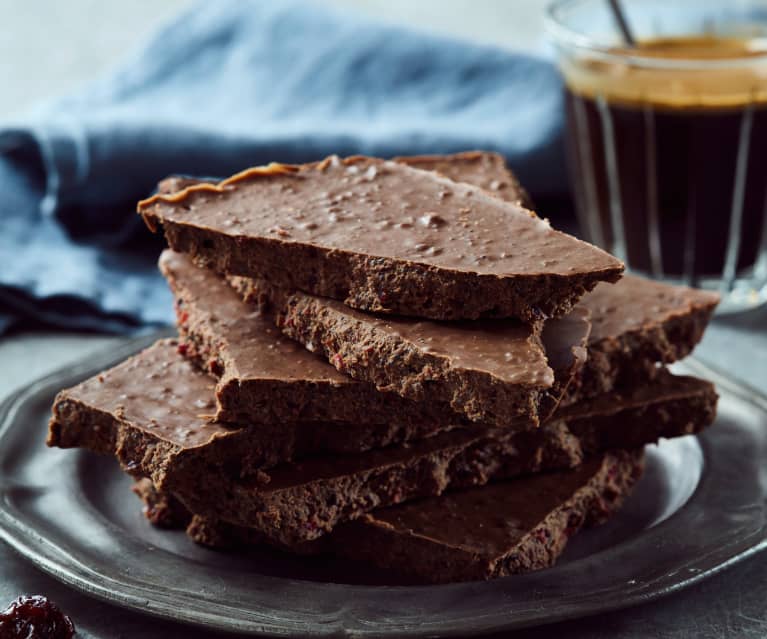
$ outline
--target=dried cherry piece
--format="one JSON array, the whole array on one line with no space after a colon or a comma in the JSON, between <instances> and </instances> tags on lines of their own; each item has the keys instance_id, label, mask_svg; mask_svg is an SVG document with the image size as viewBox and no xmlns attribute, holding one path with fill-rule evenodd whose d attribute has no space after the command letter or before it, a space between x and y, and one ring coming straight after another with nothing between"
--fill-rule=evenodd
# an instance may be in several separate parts
<instances>
[{"instance_id":1,"label":"dried cherry piece","mask_svg":"<svg viewBox=\"0 0 767 639\"><path fill-rule=\"evenodd\" d=\"M70 618L64 614L58 606L44 596L35 595L33 596L21 596L10 604L4 611L0 612L0 639L71 639L75 633L75 628Z\"/></svg>"}]
</instances>

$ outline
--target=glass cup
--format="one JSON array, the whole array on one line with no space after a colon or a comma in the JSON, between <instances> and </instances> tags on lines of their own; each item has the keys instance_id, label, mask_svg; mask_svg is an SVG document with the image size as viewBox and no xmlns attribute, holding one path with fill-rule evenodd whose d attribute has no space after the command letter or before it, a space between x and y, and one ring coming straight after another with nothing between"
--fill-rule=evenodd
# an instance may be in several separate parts
<instances>
[{"instance_id":1,"label":"glass cup","mask_svg":"<svg viewBox=\"0 0 767 639\"><path fill-rule=\"evenodd\" d=\"M623 10L636 45L627 45L606 0L558 0L548 8L547 27L554 40L566 88L567 145L572 183L581 230L589 240L624 260L629 270L658 279L721 291L721 311L740 311L767 301L767 0L622 0Z\"/></svg>"}]
</instances>

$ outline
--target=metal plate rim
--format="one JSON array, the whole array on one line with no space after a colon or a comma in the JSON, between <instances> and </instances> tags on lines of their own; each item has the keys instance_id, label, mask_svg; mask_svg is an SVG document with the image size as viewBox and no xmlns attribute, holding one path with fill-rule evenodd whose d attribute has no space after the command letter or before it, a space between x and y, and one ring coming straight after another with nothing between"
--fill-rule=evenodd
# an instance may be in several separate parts
<instances>
[{"instance_id":1,"label":"metal plate rim","mask_svg":"<svg viewBox=\"0 0 767 639\"><path fill-rule=\"evenodd\" d=\"M89 579L86 572L72 567L72 558L33 527L13 516L9 510L0 508L0 538L44 572L81 592L118 606L165 619L200 626L213 630L245 633L263 636L350 636L380 637L463 636L544 624L536 619L517 620L503 610L481 617L471 617L467 623L449 626L434 620L417 626L388 628L377 625L374 619L349 618L355 608L345 607L309 625L281 620L265 623L219 614L213 615L195 606L178 607L178 601L158 599L157 583L144 587L97 573ZM723 557L705 569L688 573L687 577L660 584L651 584L613 599L606 599L595 604L578 607L577 602L564 611L547 610L545 624L623 608L654 600L699 582L767 548L767 500L762 493L762 526L759 532L736 548L725 548ZM169 334L165 332L131 339L123 345L95 355L45 376L6 398L0 406L0 443L14 424L14 415L26 401L62 380L86 375L95 368L103 368L149 345L157 338ZM739 400L750 403L767 416L767 398L756 391L732 381L714 369L690 357L685 364L686 370L714 381L720 390L737 396ZM444 586L388 587L331 585L331 589L382 588L387 592L401 591L409 593L414 590L479 588L495 582L454 584ZM660 535L672 522L665 521L652 531ZM9 485L0 473L0 490Z\"/></svg>"}]
</instances>

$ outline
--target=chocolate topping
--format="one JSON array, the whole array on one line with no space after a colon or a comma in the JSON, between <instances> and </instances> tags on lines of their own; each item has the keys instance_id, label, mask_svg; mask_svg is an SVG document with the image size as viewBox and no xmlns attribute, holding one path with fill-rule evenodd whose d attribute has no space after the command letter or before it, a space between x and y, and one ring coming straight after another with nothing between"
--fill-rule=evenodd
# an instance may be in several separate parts
<instances>
[{"instance_id":1,"label":"chocolate topping","mask_svg":"<svg viewBox=\"0 0 767 639\"><path fill-rule=\"evenodd\" d=\"M181 348L185 355L220 377L216 392L218 406L217 419L221 421L338 421L362 424L387 422L391 427L403 425L399 439L394 428L388 429L393 438L378 442L383 445L427 435L451 425L466 424L467 420L453 411L448 404L430 398L417 402L390 392L379 392L372 384L357 382L316 357L309 368L305 366L306 357L311 357L303 348L294 356L295 342L288 341L288 348L283 350L272 342L273 329L266 310L258 315L240 299L223 280L208 270L195 267L187 256L166 250L160 260L160 267L170 284L176 300L179 329L184 342ZM542 400L541 415L549 416L586 360L585 347L590 328L589 310L577 307L568 316L547 321L542 336L544 350L554 369L554 383ZM293 368L308 368L302 380L292 375ZM350 433L346 451L355 449L355 433ZM283 359L272 366L273 353L279 351ZM530 427L528 421L510 425L516 428ZM284 298L285 294L272 291L273 298ZM270 349L261 362L260 352L265 348ZM302 362L295 367L291 357ZM327 375L317 375L323 368L327 370ZM364 435L368 444L377 442ZM365 429L361 429L357 436L362 437ZM271 334L266 339L263 330ZM286 367L291 374L283 374Z\"/></svg>"},{"instance_id":2,"label":"chocolate topping","mask_svg":"<svg viewBox=\"0 0 767 639\"><path fill-rule=\"evenodd\" d=\"M319 457L292 464L284 464L267 471L243 472L244 460L260 455L258 429L244 428L235 430L198 420L196 402L204 403L213 394L202 395L191 377L206 378L177 356L178 365L165 365L161 360L173 343L163 342L105 373L58 395L49 435L49 445L83 446L102 452L113 452L131 474L150 477L157 487L175 495L193 512L257 529L274 543L291 547L320 536L340 523L377 507L440 493L447 488L483 484L492 478L507 477L548 468L571 467L581 459L580 445L565 425L578 420L575 408L539 430L517 433L507 430L454 430L406 445L343 456ZM631 398L604 399L602 412L609 412L610 419L595 419L598 409L588 406L588 422L598 425L594 433L584 426L581 433L598 447L603 440L617 446L623 431L615 429L618 422L640 423L631 429L634 445L706 426L715 398L709 384L689 378L686 392L674 387L675 410L669 410L664 384L658 383L654 390L642 389L648 401L631 404ZM150 396L159 382L164 388L159 391L173 409L165 422L146 410L142 382ZM677 417L686 406L684 421L669 421L669 416ZM164 378L153 375L155 369L165 374ZM227 437L236 444L226 449ZM184 370L187 375L174 377L174 373ZM653 428L640 426L649 421Z\"/></svg>"},{"instance_id":3,"label":"chocolate topping","mask_svg":"<svg viewBox=\"0 0 767 639\"><path fill-rule=\"evenodd\" d=\"M482 320L471 322L436 322L370 315L351 309L333 300L323 299L322 303L328 308L355 321L366 323L375 332L405 342L420 351L445 361L448 368L460 370L471 369L514 384L548 387L554 382L553 372L547 364L547 356L530 326L514 320ZM182 254L164 250L159 266L165 274L196 281L194 295L205 295L205 303L215 316L228 341L236 341L242 350L237 353L237 367L243 377L265 377L281 379L302 379L348 383L348 378L308 352L317 348L308 342L305 349L292 340L277 335L278 331L265 315L249 310L216 276L196 267ZM558 330L572 327L577 332L576 321L564 321L548 332L558 355L581 340L570 334L557 335Z\"/></svg>"},{"instance_id":4,"label":"chocolate topping","mask_svg":"<svg viewBox=\"0 0 767 639\"><path fill-rule=\"evenodd\" d=\"M569 538L584 525L602 522L621 505L641 475L643 464L642 451L615 451L587 461L576 469L554 473L544 473L445 495L425 501L379 510L341 528L333 536L331 548L340 555L369 562L424 583L444 583L495 578L549 567L563 551Z\"/></svg>"},{"instance_id":5,"label":"chocolate topping","mask_svg":"<svg viewBox=\"0 0 767 639\"><path fill-rule=\"evenodd\" d=\"M658 363L672 363L688 355L700 340L718 301L717 294L652 281L628 274L617 284L599 284L594 291L583 298L581 305L591 310L592 330L588 346L589 356L576 383L571 386L563 403L571 403L586 397L593 397L621 387L628 388L644 384L659 372Z\"/></svg>"},{"instance_id":6,"label":"chocolate topping","mask_svg":"<svg viewBox=\"0 0 767 639\"><path fill-rule=\"evenodd\" d=\"M508 168L502 156L496 153L481 151L470 151L451 155L431 155L398 157L393 160L418 169L438 172L456 182L462 182L480 187L490 194L529 209L533 209L531 199L516 177Z\"/></svg>"},{"instance_id":7,"label":"chocolate topping","mask_svg":"<svg viewBox=\"0 0 767 639\"><path fill-rule=\"evenodd\" d=\"M269 296L283 332L306 346L311 351L321 353L338 369L356 379L374 384L380 391L393 392L413 401L442 404L474 421L497 425L507 425L519 421L537 421L537 400L543 390L551 388L555 380L539 337L542 322L529 325L513 320L484 320L472 322L435 322L366 314L335 301L298 292L291 294L260 280L258 296ZM214 276L206 274L190 264L188 258L169 251L161 259L161 269L178 283L183 279L198 282L195 295L204 295L200 282L205 278L205 287L217 286ZM238 310L227 302L226 312L233 319L223 322L228 326L240 323L243 307ZM562 326L577 325L586 331L585 320L572 319ZM574 344L579 344L583 336L574 336ZM242 321L245 332L251 327ZM190 331L180 322L182 331ZM225 335L219 336L227 341L232 341ZM248 357L258 355L255 350Z\"/></svg>"},{"instance_id":8,"label":"chocolate topping","mask_svg":"<svg viewBox=\"0 0 767 639\"><path fill-rule=\"evenodd\" d=\"M641 474L644 459L639 451L615 451L588 460L576 469L534 475L377 510L349 523L338 526L333 532L318 540L301 545L301 553L330 552L340 556L372 563L417 582L432 583L486 579L544 568L551 565L563 550L569 538L583 526L602 522L619 507ZM187 526L187 534L198 543L218 547L263 544L263 537L256 531L184 512L176 500L156 491L150 482L142 479L134 490L144 501L148 512L161 511L164 520L173 519L176 526Z\"/></svg>"},{"instance_id":9,"label":"chocolate topping","mask_svg":"<svg viewBox=\"0 0 767 639\"><path fill-rule=\"evenodd\" d=\"M268 380L299 380L337 385L358 385L347 376L340 373L322 359L309 352L301 345L283 335L269 316L247 305L212 272L198 268L184 255L167 250L161 254L159 265L176 295L178 322L182 331L187 324L189 313L186 306L191 304L198 313L204 314L206 320L218 330L218 339L238 346L230 356L232 367L236 369L237 377Z\"/></svg>"},{"instance_id":10,"label":"chocolate topping","mask_svg":"<svg viewBox=\"0 0 767 639\"><path fill-rule=\"evenodd\" d=\"M520 419L538 421L538 404L543 391L552 387L555 375L549 366L540 340L541 322L529 325L507 320L485 320L474 322L439 323L373 316L351 309L336 301L296 292L285 299L278 307L277 320L284 333L314 351L321 353L339 370L357 379L373 383L379 390L392 391L416 401L429 399L448 402L453 409L473 421L505 426Z\"/></svg>"},{"instance_id":11,"label":"chocolate topping","mask_svg":"<svg viewBox=\"0 0 767 639\"><path fill-rule=\"evenodd\" d=\"M533 208L529 196L515 175L509 170L503 157L497 153L484 151L469 151L452 154L440 155L404 156L393 158L392 161L411 166L418 169L438 172L454 181L473 185L482 188L490 194L529 209ZM213 180L203 180L181 176L169 176L158 184L158 193L168 195L176 193L201 182L213 183Z\"/></svg>"},{"instance_id":12,"label":"chocolate topping","mask_svg":"<svg viewBox=\"0 0 767 639\"><path fill-rule=\"evenodd\" d=\"M231 436L235 431L226 425L211 422L210 417L214 411L213 380L194 370L190 364L177 354L177 343L173 340L161 340L151 347L116 366L82 382L73 388L59 393L54 403L55 418L66 423L78 405L95 407L99 413L110 415L138 430L149 433L152 437L185 449L203 447L218 438Z\"/></svg>"},{"instance_id":13,"label":"chocolate topping","mask_svg":"<svg viewBox=\"0 0 767 639\"><path fill-rule=\"evenodd\" d=\"M712 383L692 377L670 375L667 370L661 369L654 379L631 389L624 389L581 401L576 404L559 408L551 420L564 422L571 433L578 437L582 451L589 454L617 448L635 448L662 438L675 437L695 433L714 422L718 397Z\"/></svg>"},{"instance_id":14,"label":"chocolate topping","mask_svg":"<svg viewBox=\"0 0 767 639\"><path fill-rule=\"evenodd\" d=\"M612 339L630 332L645 330L649 327L681 317L689 316L701 311L710 316L719 301L719 296L715 293L679 286L674 286L627 274L623 279L614 284L600 284L589 294L583 298L583 305L591 310L593 323L590 343L596 344L605 339ZM674 361L664 359L660 361Z\"/></svg>"},{"instance_id":15,"label":"chocolate topping","mask_svg":"<svg viewBox=\"0 0 767 639\"><path fill-rule=\"evenodd\" d=\"M305 421L323 421L353 422L358 428L338 427L347 437L335 436L325 440L333 446L327 450L353 451L426 435L466 421L442 401L415 402L393 393L379 392L373 385L359 382L339 372L322 358L312 354L296 342L283 336L268 315L257 312L247 304L216 274L193 265L187 256L166 250L160 258L160 269L167 278L175 296L179 330L183 341L180 347L185 356L193 358L200 367L218 375L216 419L220 421L270 423ZM379 423L379 439L371 429L360 426Z\"/></svg>"},{"instance_id":16,"label":"chocolate topping","mask_svg":"<svg viewBox=\"0 0 767 639\"><path fill-rule=\"evenodd\" d=\"M448 493L427 502L414 502L376 511L366 516L363 525L371 525L421 537L434 543L493 559L504 554L544 521L551 511L572 498L574 494L609 465L619 465L621 456L631 459L629 455L617 453L618 457L606 462L610 455L593 457L572 470L526 476L473 489ZM640 453L634 453L634 458L641 458Z\"/></svg>"},{"instance_id":17,"label":"chocolate topping","mask_svg":"<svg viewBox=\"0 0 767 639\"><path fill-rule=\"evenodd\" d=\"M217 185L201 184L172 195L158 195L139 204L140 212L172 221L208 226L231 236L253 235L287 243L307 243L323 248L384 257L393 257L450 269L496 275L527 274L569 275L573 272L619 270L619 262L600 250L553 230L529 211L501 202L475 187L392 162L364 158L332 159L303 166L273 165L245 171Z\"/></svg>"},{"instance_id":18,"label":"chocolate topping","mask_svg":"<svg viewBox=\"0 0 767 639\"><path fill-rule=\"evenodd\" d=\"M151 469L145 472L158 482L175 481L174 476L206 466L225 467L232 476L252 476L281 462L312 455L366 450L438 431L448 431L459 424L433 422L431 426L397 427L387 423L299 422L246 423L242 428L212 421L214 380L195 368L178 353L179 344L174 340L162 340L129 360L60 394L55 401L50 441L62 447L77 446L83 438L90 438L90 447L100 452L115 453L126 468L136 464L133 457L144 454L136 451L150 450L144 461ZM264 390L266 401L275 386L269 384Z\"/></svg>"},{"instance_id":19,"label":"chocolate topping","mask_svg":"<svg viewBox=\"0 0 767 639\"><path fill-rule=\"evenodd\" d=\"M356 157L345 160L330 158L320 163L296 166L274 164L245 171L216 185L201 183L171 195L159 194L139 204L139 210L150 228L162 222L172 248L193 253L201 260L229 273L255 277L266 276L281 285L344 300L347 304L367 310L452 319L463 317L474 319L484 314L532 319L539 316L538 307L551 314L567 312L576 299L599 280L617 280L623 265L603 251L554 230L531 212L485 193L482 189L390 161ZM465 302L477 303L474 289L485 284L502 294L484 301L481 308L462 308ZM548 287L555 281L564 286L556 293Z\"/></svg>"},{"instance_id":20,"label":"chocolate topping","mask_svg":"<svg viewBox=\"0 0 767 639\"><path fill-rule=\"evenodd\" d=\"M488 375L498 381L516 385L547 388L553 384L554 378L538 336L541 327L528 325L512 320L478 320L470 322L445 322L421 321L404 318L374 316L351 309L336 301L326 299L319 302L328 310L343 316L350 321L364 324L371 333L400 342L403 348L410 348L422 354L436 358L448 369L459 372L468 371ZM304 346L313 351L319 347L308 341Z\"/></svg>"}]
</instances>

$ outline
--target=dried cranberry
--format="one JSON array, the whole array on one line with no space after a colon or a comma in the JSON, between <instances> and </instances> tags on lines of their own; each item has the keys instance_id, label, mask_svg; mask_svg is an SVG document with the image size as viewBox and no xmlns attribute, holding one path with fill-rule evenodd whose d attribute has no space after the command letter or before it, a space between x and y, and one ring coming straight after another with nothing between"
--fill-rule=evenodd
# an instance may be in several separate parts
<instances>
[{"instance_id":1,"label":"dried cranberry","mask_svg":"<svg viewBox=\"0 0 767 639\"><path fill-rule=\"evenodd\" d=\"M214 359L209 361L209 369L211 373L215 376L219 377L219 376L223 375L224 370L222 366L219 361Z\"/></svg>"},{"instance_id":2,"label":"dried cranberry","mask_svg":"<svg viewBox=\"0 0 767 639\"><path fill-rule=\"evenodd\" d=\"M75 629L71 619L62 612L58 606L43 596L22 596L11 603L9 607L0 613L0 639L69 639L74 636Z\"/></svg>"},{"instance_id":3,"label":"dried cranberry","mask_svg":"<svg viewBox=\"0 0 767 639\"><path fill-rule=\"evenodd\" d=\"M565 538L569 538L575 534L580 528L580 526L570 526L565 529L563 534Z\"/></svg>"},{"instance_id":4,"label":"dried cranberry","mask_svg":"<svg viewBox=\"0 0 767 639\"><path fill-rule=\"evenodd\" d=\"M542 544L546 542L546 541L550 536L550 531L544 528L537 528L533 533L533 535L538 542Z\"/></svg>"}]
</instances>

